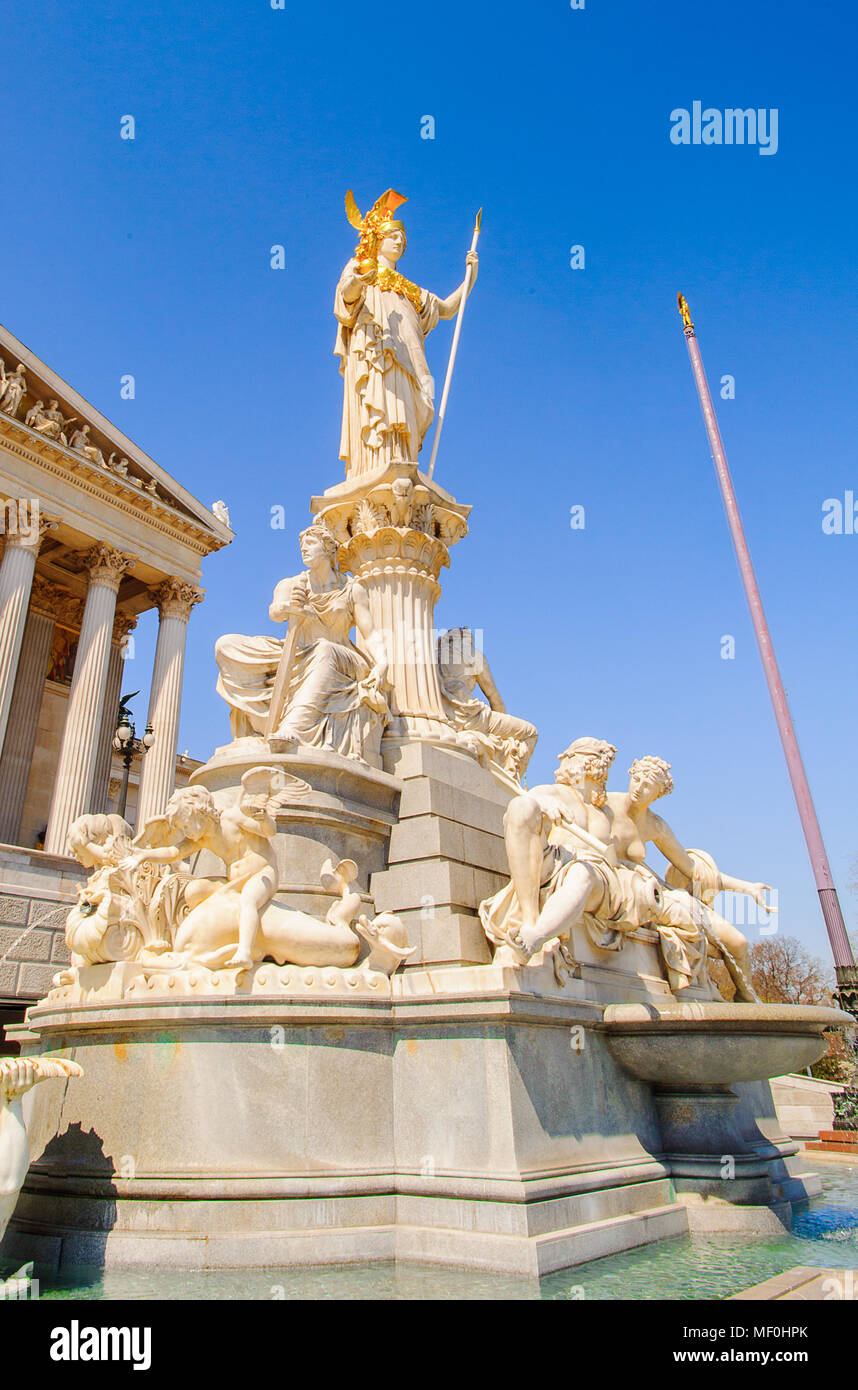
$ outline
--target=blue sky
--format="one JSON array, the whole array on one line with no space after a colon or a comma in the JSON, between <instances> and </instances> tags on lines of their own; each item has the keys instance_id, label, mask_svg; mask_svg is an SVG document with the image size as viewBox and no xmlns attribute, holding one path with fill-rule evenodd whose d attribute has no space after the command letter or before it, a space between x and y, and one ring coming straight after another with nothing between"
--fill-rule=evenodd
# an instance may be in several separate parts
<instances>
[{"instance_id":1,"label":"blue sky","mask_svg":"<svg viewBox=\"0 0 858 1390\"><path fill-rule=\"evenodd\" d=\"M855 453L855 13L848 4L726 0L714 7L590 0L578 11L565 2L408 5L372 14L342 3L272 9L269 0L197 5L69 0L8 10L4 17L6 186L1 321L205 502L226 498L238 538L205 566L206 603L192 617L180 747L203 759L227 734L226 708L214 693L213 641L221 631L271 631L266 612L274 582L300 568L296 541L312 495L339 481L341 385L334 356L333 286L355 243L342 206L349 186L363 208L390 185L408 195L406 275L445 295L460 281L475 209L484 206L480 279L469 304L436 478L473 509L470 536L454 550L437 615L441 624L478 626L506 704L541 729L530 781L550 779L558 749L585 732L618 745L616 786L633 756L655 752L672 762L677 790L660 808L687 844L709 848L726 870L778 886L782 927L828 957L821 917L700 418L674 296L687 294L713 389L725 373L735 376L735 399L716 403L760 583L846 916L856 925L856 900L844 890L858 838L853 808L857 642L853 614L858 536L822 534L822 501L858 487ZM706 106L778 109L778 148L672 145L669 113L698 99ZM155 636L152 619L142 621L126 687L147 686ZM429 339L429 361L441 386L452 334L444 324ZM120 400L120 376L135 374L136 399ZM286 532L269 527L273 505L287 508ZM570 507L586 507L586 529L570 530ZM269 268L271 245L286 247L285 270ZM136 140L119 139L124 114L136 117ZM585 269L569 268L573 244L585 246ZM721 659L722 635L735 636L736 659ZM419 137L424 115L435 117L435 140Z\"/></svg>"}]
</instances>

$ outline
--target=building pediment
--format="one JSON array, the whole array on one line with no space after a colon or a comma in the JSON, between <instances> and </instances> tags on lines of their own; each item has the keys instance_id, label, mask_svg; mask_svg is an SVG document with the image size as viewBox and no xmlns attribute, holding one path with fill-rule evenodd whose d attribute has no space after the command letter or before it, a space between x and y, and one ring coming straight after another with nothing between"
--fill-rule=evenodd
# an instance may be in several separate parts
<instances>
[{"instance_id":1,"label":"building pediment","mask_svg":"<svg viewBox=\"0 0 858 1390\"><path fill-rule=\"evenodd\" d=\"M52 496L61 480L73 485L83 506L89 496L97 513L101 505L117 513L117 531L123 531L123 515L159 533L162 545L172 534L201 556L228 544L234 536L228 525L198 500L0 324L0 357L4 364L4 376L0 380L0 448L46 473L45 485L39 495Z\"/></svg>"}]
</instances>

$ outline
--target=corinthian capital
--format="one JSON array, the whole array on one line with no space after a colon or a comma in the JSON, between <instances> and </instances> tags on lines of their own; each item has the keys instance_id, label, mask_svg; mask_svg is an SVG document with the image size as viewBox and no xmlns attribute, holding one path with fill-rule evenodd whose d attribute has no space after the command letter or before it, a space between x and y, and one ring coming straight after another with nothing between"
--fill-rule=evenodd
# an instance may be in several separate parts
<instances>
[{"instance_id":1,"label":"corinthian capital","mask_svg":"<svg viewBox=\"0 0 858 1390\"><path fill-rule=\"evenodd\" d=\"M39 499L20 498L3 503L6 546L28 549L38 554L43 538L48 531L57 529L58 523L55 518L44 515L40 509Z\"/></svg>"},{"instance_id":2,"label":"corinthian capital","mask_svg":"<svg viewBox=\"0 0 858 1390\"><path fill-rule=\"evenodd\" d=\"M137 625L137 617L133 615L122 612L115 614L113 625L113 642L118 643L123 642Z\"/></svg>"},{"instance_id":3,"label":"corinthian capital","mask_svg":"<svg viewBox=\"0 0 858 1390\"><path fill-rule=\"evenodd\" d=\"M79 566L88 572L90 584L101 584L117 590L122 579L127 571L133 567L137 557L126 555L104 542L99 542L88 551L79 556Z\"/></svg>"},{"instance_id":4,"label":"corinthian capital","mask_svg":"<svg viewBox=\"0 0 858 1390\"><path fill-rule=\"evenodd\" d=\"M203 600L206 591L195 587L176 577L171 577L151 591L157 605L161 619L170 618L178 618L184 621L188 621L192 607Z\"/></svg>"},{"instance_id":5,"label":"corinthian capital","mask_svg":"<svg viewBox=\"0 0 858 1390\"><path fill-rule=\"evenodd\" d=\"M33 610L41 614L52 618L57 622L70 628L80 628L83 608L83 601L61 586L50 581L37 572L32 581L30 605Z\"/></svg>"}]
</instances>

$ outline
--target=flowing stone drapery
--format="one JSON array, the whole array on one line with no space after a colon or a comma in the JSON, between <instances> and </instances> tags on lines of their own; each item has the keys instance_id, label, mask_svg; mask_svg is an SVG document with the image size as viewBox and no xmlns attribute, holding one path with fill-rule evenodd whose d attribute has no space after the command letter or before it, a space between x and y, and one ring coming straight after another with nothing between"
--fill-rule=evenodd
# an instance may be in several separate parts
<instances>
[{"instance_id":1,"label":"flowing stone drapery","mask_svg":"<svg viewBox=\"0 0 858 1390\"><path fill-rule=\"evenodd\" d=\"M136 624L136 619L121 613L115 619L108 663L104 703L95 769L90 799L92 812L108 812L110 772L113 754L113 738L116 730L127 636Z\"/></svg>"},{"instance_id":2,"label":"flowing stone drapery","mask_svg":"<svg viewBox=\"0 0 858 1390\"><path fill-rule=\"evenodd\" d=\"M89 581L45 842L46 852L65 855L68 829L74 819L88 810L98 753L98 736L101 730L110 648L118 589L122 578L135 561L105 543L99 543L82 557L82 566L88 571Z\"/></svg>"},{"instance_id":3,"label":"flowing stone drapery","mask_svg":"<svg viewBox=\"0 0 858 1390\"><path fill-rule=\"evenodd\" d=\"M16 844L28 786L46 675L48 668L55 623L53 616L36 611L31 607L25 627L7 725L7 736L0 759L0 843Z\"/></svg>"},{"instance_id":4,"label":"flowing stone drapery","mask_svg":"<svg viewBox=\"0 0 858 1390\"><path fill-rule=\"evenodd\" d=\"M141 828L148 819L161 814L175 786L175 765L179 725L187 627L192 607L203 600L204 591L174 577L163 583L155 592L160 618L148 715L154 734L154 742L143 762L136 824Z\"/></svg>"},{"instance_id":5,"label":"flowing stone drapery","mask_svg":"<svg viewBox=\"0 0 858 1390\"><path fill-rule=\"evenodd\" d=\"M45 532L53 523L41 517L33 536L12 533L7 535L0 573L0 749L4 744L27 614L37 555Z\"/></svg>"}]
</instances>

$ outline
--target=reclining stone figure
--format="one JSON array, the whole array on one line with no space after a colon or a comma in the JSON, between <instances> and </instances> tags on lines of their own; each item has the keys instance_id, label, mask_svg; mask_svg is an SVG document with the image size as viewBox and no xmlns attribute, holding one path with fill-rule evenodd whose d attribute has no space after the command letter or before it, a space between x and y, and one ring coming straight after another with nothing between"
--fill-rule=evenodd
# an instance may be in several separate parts
<instances>
[{"instance_id":1,"label":"reclining stone figure","mask_svg":"<svg viewBox=\"0 0 858 1390\"><path fill-rule=\"evenodd\" d=\"M721 875L711 857L700 851L685 851L667 824L650 810L651 802L672 789L668 765L659 759L645 758L632 765L629 793L607 793L607 777L616 749L602 740L587 738L576 740L560 757L554 786L539 786L512 799L503 824L511 877L508 886L480 905L480 916L488 937L499 946L495 961L519 966L554 939L566 940L575 924L583 923L595 945L604 950L620 949L626 935L647 924L657 929L668 982L675 991L705 980L707 946L721 955L735 983L737 998L754 1001L745 937L711 909L711 903L722 888L749 893L765 908L768 887ZM654 842L671 863L671 877L665 881L644 863L647 842Z\"/></svg>"}]
</instances>

